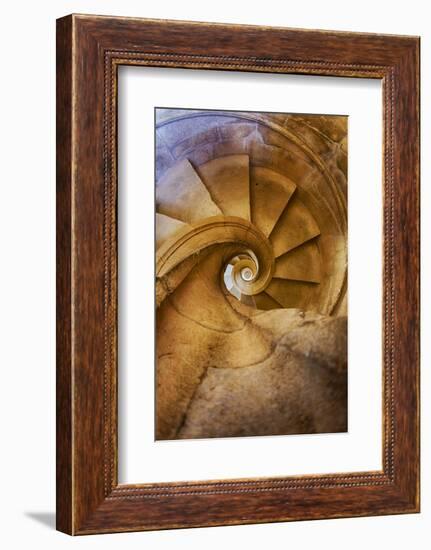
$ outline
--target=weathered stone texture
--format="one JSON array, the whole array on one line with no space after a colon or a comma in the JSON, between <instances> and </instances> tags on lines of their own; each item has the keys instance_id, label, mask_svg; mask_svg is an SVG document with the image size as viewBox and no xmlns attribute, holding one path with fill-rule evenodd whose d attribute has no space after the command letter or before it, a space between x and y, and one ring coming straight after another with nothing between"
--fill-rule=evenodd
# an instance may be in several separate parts
<instances>
[{"instance_id":1,"label":"weathered stone texture","mask_svg":"<svg viewBox=\"0 0 431 550\"><path fill-rule=\"evenodd\" d=\"M347 117L343 117L158 109L156 162L157 242L156 292L157 320L156 439L170 439L338 432L347 430L347 300L346 296L347 254ZM245 268L252 278L247 281L241 278Z\"/></svg>"},{"instance_id":2,"label":"weathered stone texture","mask_svg":"<svg viewBox=\"0 0 431 550\"><path fill-rule=\"evenodd\" d=\"M295 317L281 309L279 315L269 311L259 318L266 337L271 334L271 355L258 364L239 368L207 367L200 375L200 379L177 433L178 438L195 438L335 432L347 431L347 380L346 347L346 318L329 319L312 316L305 317L299 312ZM274 323L283 327L283 335L277 338L270 328ZM255 341L244 338L243 345L252 348Z\"/></svg>"}]
</instances>

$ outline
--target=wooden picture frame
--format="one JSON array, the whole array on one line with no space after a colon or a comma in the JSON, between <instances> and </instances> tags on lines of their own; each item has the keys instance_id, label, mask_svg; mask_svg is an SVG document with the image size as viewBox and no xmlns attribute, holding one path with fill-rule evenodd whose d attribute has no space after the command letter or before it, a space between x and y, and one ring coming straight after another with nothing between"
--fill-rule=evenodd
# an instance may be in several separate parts
<instances>
[{"instance_id":1,"label":"wooden picture frame","mask_svg":"<svg viewBox=\"0 0 431 550\"><path fill-rule=\"evenodd\" d=\"M415 37L124 18L72 15L57 20L57 529L72 535L82 534L405 513L419 512L419 38ZM317 75L381 79L383 84L384 139L383 394L383 469L379 471L269 478L135 485L119 485L117 475L117 375L116 134L117 68L122 65Z\"/></svg>"}]
</instances>

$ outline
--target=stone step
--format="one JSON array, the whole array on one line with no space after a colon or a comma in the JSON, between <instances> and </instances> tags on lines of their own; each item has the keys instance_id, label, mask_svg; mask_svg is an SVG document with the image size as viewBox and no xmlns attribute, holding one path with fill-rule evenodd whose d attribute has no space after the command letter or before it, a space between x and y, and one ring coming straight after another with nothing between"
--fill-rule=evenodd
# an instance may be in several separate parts
<instances>
[{"instance_id":1,"label":"stone step","mask_svg":"<svg viewBox=\"0 0 431 550\"><path fill-rule=\"evenodd\" d=\"M320 286L313 283L276 278L274 277L266 289L264 291L285 308L298 308L304 310L310 309L315 301Z\"/></svg>"},{"instance_id":2,"label":"stone step","mask_svg":"<svg viewBox=\"0 0 431 550\"><path fill-rule=\"evenodd\" d=\"M321 279L321 259L319 250L315 239L305 243L281 256L277 258L275 265L274 277L278 278L316 283L320 283Z\"/></svg>"},{"instance_id":3,"label":"stone step","mask_svg":"<svg viewBox=\"0 0 431 550\"><path fill-rule=\"evenodd\" d=\"M192 226L179 220L171 217L164 214L156 213L156 247L157 249L161 247L163 243L179 234L180 232L190 230Z\"/></svg>"},{"instance_id":4,"label":"stone step","mask_svg":"<svg viewBox=\"0 0 431 550\"><path fill-rule=\"evenodd\" d=\"M240 301L242 303L248 306L255 308L256 306L255 300L253 296L250 296L245 294L241 294Z\"/></svg>"},{"instance_id":5,"label":"stone step","mask_svg":"<svg viewBox=\"0 0 431 550\"><path fill-rule=\"evenodd\" d=\"M269 236L296 189L296 185L291 180L276 172L267 168L258 167L250 169L250 188L251 218L253 223L263 232L265 236Z\"/></svg>"},{"instance_id":6,"label":"stone step","mask_svg":"<svg viewBox=\"0 0 431 550\"><path fill-rule=\"evenodd\" d=\"M264 291L254 296L255 302L257 309L264 310L280 309L284 307L268 294Z\"/></svg>"},{"instance_id":7,"label":"stone step","mask_svg":"<svg viewBox=\"0 0 431 550\"><path fill-rule=\"evenodd\" d=\"M294 195L285 208L269 237L273 247L274 255L276 258L306 242L316 237L320 232L318 225L309 211L298 198Z\"/></svg>"},{"instance_id":8,"label":"stone step","mask_svg":"<svg viewBox=\"0 0 431 550\"><path fill-rule=\"evenodd\" d=\"M217 216L222 214L221 210L214 202L204 184L189 161L185 159L176 164L166 172L158 182L156 186L156 208L157 212L187 223L198 222L209 217Z\"/></svg>"},{"instance_id":9,"label":"stone step","mask_svg":"<svg viewBox=\"0 0 431 550\"><path fill-rule=\"evenodd\" d=\"M198 167L197 171L207 190L224 215L229 216L236 216L250 221L250 196L249 159L248 155L227 155L210 161Z\"/></svg>"}]
</instances>

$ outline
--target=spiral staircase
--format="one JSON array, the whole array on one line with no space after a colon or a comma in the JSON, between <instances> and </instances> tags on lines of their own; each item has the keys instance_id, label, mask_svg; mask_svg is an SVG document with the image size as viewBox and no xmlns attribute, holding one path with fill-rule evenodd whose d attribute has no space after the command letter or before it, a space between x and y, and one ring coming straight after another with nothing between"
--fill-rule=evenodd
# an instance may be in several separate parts
<instances>
[{"instance_id":1,"label":"spiral staircase","mask_svg":"<svg viewBox=\"0 0 431 550\"><path fill-rule=\"evenodd\" d=\"M224 274L224 282L228 291L242 302L259 309L290 308L307 308L317 305L316 292L321 279L321 257L317 242L320 230L312 215L296 195L296 185L289 179L266 168L249 169L249 155L230 155L212 160L200 167L198 173L187 160L179 162L158 184L156 199L157 203L156 228L158 255L161 276L166 270L163 256L172 249L171 240L177 242L180 235L186 236L185 244L176 262L181 262L188 256L199 252L211 244L224 242L239 243L238 254L228 261ZM201 234L206 235L206 240L202 242ZM170 270L173 263L168 263Z\"/></svg>"},{"instance_id":2,"label":"spiral staircase","mask_svg":"<svg viewBox=\"0 0 431 550\"><path fill-rule=\"evenodd\" d=\"M347 229L345 172L343 144L327 136L316 119L246 113L224 116L218 112L163 110L159 115L156 196L157 402L156 439L325 431L334 431L345 422L345 403L339 405L344 421L328 423L319 429L315 421L307 428L295 419L293 400L290 413L259 429L259 418L247 428L214 421L212 398L200 399L199 394L208 382L208 374L219 368L214 376L250 376L250 367L263 369L290 327L298 327L298 316L308 315L313 321L344 316L346 312ZM333 392L334 381L329 377L323 384ZM289 389L277 399L289 401ZM346 397L341 388L339 400ZM257 395L256 399L265 401L266 397ZM317 385L314 392L323 392Z\"/></svg>"}]
</instances>

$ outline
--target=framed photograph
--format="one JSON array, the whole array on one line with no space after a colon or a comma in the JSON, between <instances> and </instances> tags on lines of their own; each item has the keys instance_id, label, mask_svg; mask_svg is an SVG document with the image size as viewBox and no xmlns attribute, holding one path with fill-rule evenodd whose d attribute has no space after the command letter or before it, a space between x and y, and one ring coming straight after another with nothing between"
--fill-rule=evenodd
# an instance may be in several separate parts
<instances>
[{"instance_id":1,"label":"framed photograph","mask_svg":"<svg viewBox=\"0 0 431 550\"><path fill-rule=\"evenodd\" d=\"M76 15L57 20L57 529L71 535L99 533L419 512L419 37Z\"/></svg>"}]
</instances>

